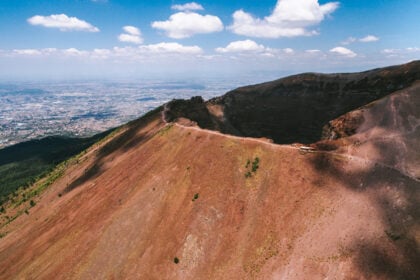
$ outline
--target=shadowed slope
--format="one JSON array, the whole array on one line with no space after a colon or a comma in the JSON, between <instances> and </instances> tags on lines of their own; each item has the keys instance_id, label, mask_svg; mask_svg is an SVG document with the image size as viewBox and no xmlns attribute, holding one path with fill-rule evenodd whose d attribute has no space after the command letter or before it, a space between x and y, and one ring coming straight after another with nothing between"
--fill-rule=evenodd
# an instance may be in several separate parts
<instances>
[{"instance_id":1,"label":"shadowed slope","mask_svg":"<svg viewBox=\"0 0 420 280\"><path fill-rule=\"evenodd\" d=\"M411 177L420 179L419 157L416 152L420 146L420 82L416 82L413 86L390 95L346 114L330 122L324 129L324 138L331 139L342 138L335 142L330 142L330 145L337 142L337 147L341 147L336 151L375 161L381 162ZM322 148L322 142L317 145Z\"/></svg>"},{"instance_id":2,"label":"shadowed slope","mask_svg":"<svg viewBox=\"0 0 420 280\"><path fill-rule=\"evenodd\" d=\"M359 73L341 74L323 74L309 73L292 76L261 84L239 88L206 102L207 108L201 105L202 113L198 115L196 106L187 109L177 108L176 103L172 104L177 117L185 117L197 122L200 127L220 131L224 133L241 136L270 138L276 143L283 144L298 143L312 143L321 139L323 126L333 119L339 116L400 89L407 88L420 78L420 60L408 64L378 69Z\"/></svg>"},{"instance_id":3,"label":"shadowed slope","mask_svg":"<svg viewBox=\"0 0 420 280\"><path fill-rule=\"evenodd\" d=\"M32 184L39 178L45 175L59 163L81 152L108 134L113 130L108 131L88 138L73 138L54 136L47 137L39 140L33 140L25 142L12 146L0 149L0 205L6 200L9 195L13 193L20 187L28 187Z\"/></svg>"}]
</instances>

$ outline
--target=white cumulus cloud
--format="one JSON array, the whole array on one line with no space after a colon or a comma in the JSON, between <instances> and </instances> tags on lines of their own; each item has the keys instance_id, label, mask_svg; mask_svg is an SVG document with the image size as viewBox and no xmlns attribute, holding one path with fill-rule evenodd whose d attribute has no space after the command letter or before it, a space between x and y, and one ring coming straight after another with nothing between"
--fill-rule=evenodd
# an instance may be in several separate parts
<instances>
[{"instance_id":1,"label":"white cumulus cloud","mask_svg":"<svg viewBox=\"0 0 420 280\"><path fill-rule=\"evenodd\" d=\"M318 0L278 0L275 8L272 14L262 19L256 17L242 10L236 11L233 15L233 24L228 28L236 34L254 37L271 38L287 37L311 35L318 34L313 30L308 30L309 27L318 24L324 20L326 16L335 11L339 7L339 2L330 2L322 5L318 4Z\"/></svg>"},{"instance_id":2,"label":"white cumulus cloud","mask_svg":"<svg viewBox=\"0 0 420 280\"><path fill-rule=\"evenodd\" d=\"M92 50L82 50L75 48L58 49L54 48L34 49L26 49L0 50L0 56L23 57L53 57L56 59L68 58L67 59L79 58L86 59L117 59L121 58L129 61L149 59L162 59L166 55L177 58L193 58L202 56L204 52L203 49L195 45L184 45L174 42L162 42L156 44L142 45L135 47L130 46L122 47L115 47L108 49L102 49L96 48Z\"/></svg>"},{"instance_id":3,"label":"white cumulus cloud","mask_svg":"<svg viewBox=\"0 0 420 280\"><path fill-rule=\"evenodd\" d=\"M387 55L402 55L415 53L420 52L420 48L416 47L406 47L408 48L400 49L384 49L380 52Z\"/></svg>"},{"instance_id":4,"label":"white cumulus cloud","mask_svg":"<svg viewBox=\"0 0 420 280\"><path fill-rule=\"evenodd\" d=\"M65 49L62 51L65 55L72 56L78 56L87 55L90 53L87 51L85 51L74 48L67 48L69 49Z\"/></svg>"},{"instance_id":5,"label":"white cumulus cloud","mask_svg":"<svg viewBox=\"0 0 420 280\"><path fill-rule=\"evenodd\" d=\"M38 25L49 28L57 28L62 31L80 31L97 32L101 31L98 28L83 20L81 20L75 17L70 17L65 14L55 14L48 16L44 16L36 15L26 20L32 25Z\"/></svg>"},{"instance_id":6,"label":"white cumulus cloud","mask_svg":"<svg viewBox=\"0 0 420 280\"><path fill-rule=\"evenodd\" d=\"M91 56L94 58L100 58L104 59L108 58L111 54L111 51L108 49L95 49L91 52Z\"/></svg>"},{"instance_id":7,"label":"white cumulus cloud","mask_svg":"<svg viewBox=\"0 0 420 280\"><path fill-rule=\"evenodd\" d=\"M181 5L177 4L178 5L172 5L172 7L171 7L173 10L186 11L200 10L204 10L203 6L195 2L192 2Z\"/></svg>"},{"instance_id":8,"label":"white cumulus cloud","mask_svg":"<svg viewBox=\"0 0 420 280\"><path fill-rule=\"evenodd\" d=\"M379 37L372 35L368 35L362 38L349 37L345 40L340 43L343 45L348 45L356 42L360 42L365 43L378 41L379 39Z\"/></svg>"},{"instance_id":9,"label":"white cumulus cloud","mask_svg":"<svg viewBox=\"0 0 420 280\"><path fill-rule=\"evenodd\" d=\"M416 47L410 47L406 48L407 51L412 52L419 52L420 50L420 48Z\"/></svg>"},{"instance_id":10,"label":"white cumulus cloud","mask_svg":"<svg viewBox=\"0 0 420 280\"><path fill-rule=\"evenodd\" d=\"M124 33L123 33L118 36L118 40L122 42L138 44L142 44L143 43L143 39L141 35L141 31L137 27L131 26L124 26L123 29L126 32Z\"/></svg>"},{"instance_id":11,"label":"white cumulus cloud","mask_svg":"<svg viewBox=\"0 0 420 280\"><path fill-rule=\"evenodd\" d=\"M12 51L14 52L13 53L20 55L26 55L31 56L36 55L40 55L43 53L39 50L35 49L16 49Z\"/></svg>"},{"instance_id":12,"label":"white cumulus cloud","mask_svg":"<svg viewBox=\"0 0 420 280\"><path fill-rule=\"evenodd\" d=\"M54 48L45 48L41 49L15 49L11 51L9 51L5 52L9 54L9 55L28 56L45 56L52 55L56 53L57 53L58 49Z\"/></svg>"},{"instance_id":13,"label":"white cumulus cloud","mask_svg":"<svg viewBox=\"0 0 420 280\"><path fill-rule=\"evenodd\" d=\"M351 57L356 57L357 55L356 53L349 49L344 47L337 47L330 49L330 52L334 53L348 57L353 58Z\"/></svg>"},{"instance_id":14,"label":"white cumulus cloud","mask_svg":"<svg viewBox=\"0 0 420 280\"><path fill-rule=\"evenodd\" d=\"M348 45L353 43L357 41L358 39L354 37L348 37L348 38L340 43L343 45Z\"/></svg>"},{"instance_id":15,"label":"white cumulus cloud","mask_svg":"<svg viewBox=\"0 0 420 280\"><path fill-rule=\"evenodd\" d=\"M143 41L140 37L135 35L125 34L123 33L118 36L118 40L122 42L138 44L141 44Z\"/></svg>"},{"instance_id":16,"label":"white cumulus cloud","mask_svg":"<svg viewBox=\"0 0 420 280\"><path fill-rule=\"evenodd\" d=\"M144 52L161 53L169 53L188 54L199 54L203 53L203 51L200 47L196 46L185 46L178 43L170 42L172 43L161 42L163 43L153 44L142 46L139 47L139 50Z\"/></svg>"},{"instance_id":17,"label":"white cumulus cloud","mask_svg":"<svg viewBox=\"0 0 420 280\"><path fill-rule=\"evenodd\" d=\"M259 44L252 40L247 39L242 41L235 41L230 43L225 47L220 47L215 49L216 52L223 54L240 54L241 56L252 57L260 57L281 58L290 57L295 54L295 50L291 48L286 48L280 49L267 47L261 44ZM236 56L231 56L236 59Z\"/></svg>"},{"instance_id":18,"label":"white cumulus cloud","mask_svg":"<svg viewBox=\"0 0 420 280\"><path fill-rule=\"evenodd\" d=\"M237 52L260 52L265 50L265 46L257 44L256 42L248 39L249 40L230 42L226 47L222 48L223 47L216 48L216 52L222 53Z\"/></svg>"},{"instance_id":19,"label":"white cumulus cloud","mask_svg":"<svg viewBox=\"0 0 420 280\"><path fill-rule=\"evenodd\" d=\"M290 48L286 48L282 50L287 54L293 54L294 52L294 50Z\"/></svg>"},{"instance_id":20,"label":"white cumulus cloud","mask_svg":"<svg viewBox=\"0 0 420 280\"><path fill-rule=\"evenodd\" d=\"M140 36L141 35L141 31L136 27L132 26L124 26L123 29L125 32L131 35L133 35Z\"/></svg>"},{"instance_id":21,"label":"white cumulus cloud","mask_svg":"<svg viewBox=\"0 0 420 280\"><path fill-rule=\"evenodd\" d=\"M381 52L387 54L393 54L398 52L400 50L396 49L385 49Z\"/></svg>"},{"instance_id":22,"label":"white cumulus cloud","mask_svg":"<svg viewBox=\"0 0 420 280\"><path fill-rule=\"evenodd\" d=\"M321 52L321 50L315 49L308 49L310 50L306 50L305 52L311 54L316 54Z\"/></svg>"},{"instance_id":23,"label":"white cumulus cloud","mask_svg":"<svg viewBox=\"0 0 420 280\"><path fill-rule=\"evenodd\" d=\"M196 13L190 12L179 12L171 15L169 19L165 21L156 21L151 24L152 27L156 29L164 30L167 36L171 38L178 39L187 38L192 36L196 34L204 34L209 33L218 32L223 30L223 24L219 17L211 15L201 15Z\"/></svg>"},{"instance_id":24,"label":"white cumulus cloud","mask_svg":"<svg viewBox=\"0 0 420 280\"><path fill-rule=\"evenodd\" d=\"M360 42L374 42L379 40L379 38L373 35L368 35L364 37L359 39Z\"/></svg>"}]
</instances>

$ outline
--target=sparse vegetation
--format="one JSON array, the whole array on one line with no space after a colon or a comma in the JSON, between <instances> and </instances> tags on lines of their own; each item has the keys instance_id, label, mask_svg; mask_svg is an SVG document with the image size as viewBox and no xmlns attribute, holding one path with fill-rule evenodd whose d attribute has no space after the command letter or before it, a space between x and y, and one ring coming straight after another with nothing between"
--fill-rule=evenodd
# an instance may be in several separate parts
<instances>
[{"instance_id":1,"label":"sparse vegetation","mask_svg":"<svg viewBox=\"0 0 420 280\"><path fill-rule=\"evenodd\" d=\"M254 173L258 170L259 166L259 159L257 156L252 163L252 172L254 172Z\"/></svg>"},{"instance_id":2,"label":"sparse vegetation","mask_svg":"<svg viewBox=\"0 0 420 280\"><path fill-rule=\"evenodd\" d=\"M37 203L31 198L33 198L39 195L54 182L63 175L68 166L75 164L80 161L82 157L86 154L86 151L84 150L77 155L59 164L51 171L42 177L38 177L30 187L21 187L0 200L0 205L5 210L10 207L16 208L29 200L29 207L34 207ZM13 216L9 217L4 225L8 224L26 212L22 209L18 211ZM63 194L59 193L58 195L59 197Z\"/></svg>"},{"instance_id":3,"label":"sparse vegetation","mask_svg":"<svg viewBox=\"0 0 420 280\"><path fill-rule=\"evenodd\" d=\"M40 140L34 140L22 143L2 149L0 149L0 206L8 201L11 201L12 197L17 197L21 193L35 184L35 183L51 174L59 163L64 161L81 152L107 135L113 130L87 138L48 137Z\"/></svg>"},{"instance_id":4,"label":"sparse vegetation","mask_svg":"<svg viewBox=\"0 0 420 280\"><path fill-rule=\"evenodd\" d=\"M160 136L162 136L168 133L169 131L173 126L173 124L171 123L169 124L168 124L162 128L157 132Z\"/></svg>"},{"instance_id":5,"label":"sparse vegetation","mask_svg":"<svg viewBox=\"0 0 420 280\"><path fill-rule=\"evenodd\" d=\"M260 160L259 157L255 157L252 163L250 159L247 160L245 167L246 169L245 178L251 178L257 171L259 167Z\"/></svg>"}]
</instances>

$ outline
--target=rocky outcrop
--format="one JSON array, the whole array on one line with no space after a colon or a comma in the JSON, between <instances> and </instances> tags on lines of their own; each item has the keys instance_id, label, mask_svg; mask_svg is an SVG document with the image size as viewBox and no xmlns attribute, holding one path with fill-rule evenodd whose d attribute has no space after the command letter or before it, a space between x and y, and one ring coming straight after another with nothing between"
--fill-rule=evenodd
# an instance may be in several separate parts
<instances>
[{"instance_id":1,"label":"rocky outcrop","mask_svg":"<svg viewBox=\"0 0 420 280\"><path fill-rule=\"evenodd\" d=\"M171 101L164 105L164 109L162 114L163 118L166 122L172 122L176 121L181 118L189 119L189 120L193 121L202 128L216 130L218 129L218 125L216 120L210 113L206 106L205 102L201 96L197 96L187 100L179 99L175 99Z\"/></svg>"}]
</instances>

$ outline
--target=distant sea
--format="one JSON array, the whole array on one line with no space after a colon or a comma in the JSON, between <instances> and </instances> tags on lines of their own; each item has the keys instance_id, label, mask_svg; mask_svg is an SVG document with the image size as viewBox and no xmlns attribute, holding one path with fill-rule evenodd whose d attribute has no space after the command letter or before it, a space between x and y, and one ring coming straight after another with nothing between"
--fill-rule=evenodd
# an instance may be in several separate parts
<instances>
[{"instance_id":1,"label":"distant sea","mask_svg":"<svg viewBox=\"0 0 420 280\"><path fill-rule=\"evenodd\" d=\"M56 135L76 137L86 137L117 126L139 117L149 111L173 99L186 98L199 95L206 99L222 95L228 91L241 86L262 82L269 79L247 77L235 80L229 79L215 79L187 81L164 81L152 80L131 82L123 81L82 81L60 82L16 82L0 83L0 148L15 144L24 141L41 138L52 135Z\"/></svg>"}]
</instances>

